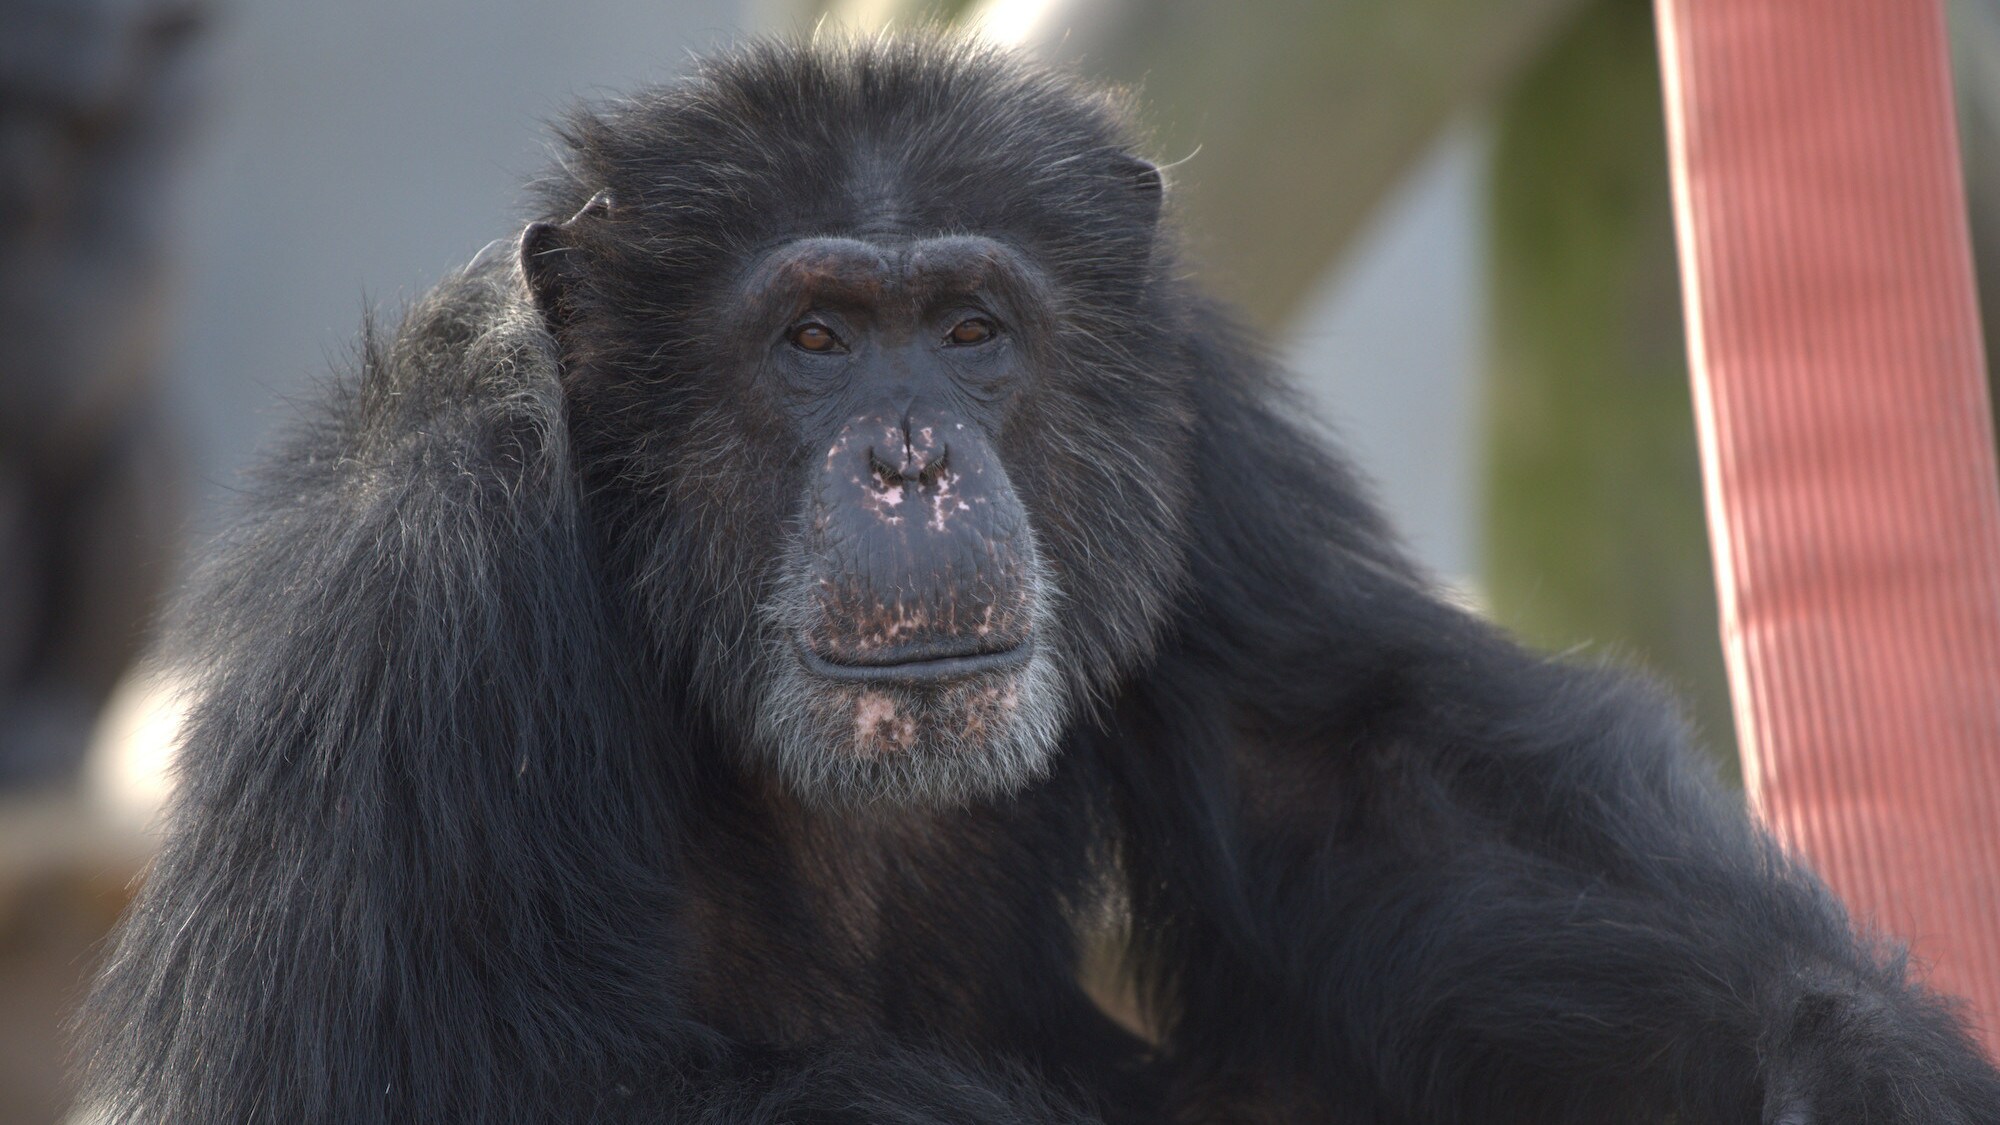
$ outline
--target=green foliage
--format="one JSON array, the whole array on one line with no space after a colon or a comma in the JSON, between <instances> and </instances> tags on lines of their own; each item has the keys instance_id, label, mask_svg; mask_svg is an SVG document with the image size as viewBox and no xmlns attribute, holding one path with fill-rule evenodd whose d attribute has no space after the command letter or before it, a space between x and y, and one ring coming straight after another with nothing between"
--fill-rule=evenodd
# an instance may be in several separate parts
<instances>
[{"instance_id":1,"label":"green foliage","mask_svg":"<svg viewBox=\"0 0 2000 1125\"><path fill-rule=\"evenodd\" d=\"M1491 368L1488 386L1486 582L1493 611L1505 623L1550 648L1599 645L1661 673L1686 696L1708 742L1733 762L1734 749L1682 335L1660 91L1650 6L1642 0L1600 0L1583 13L1499 105L1492 194Z\"/></svg>"}]
</instances>

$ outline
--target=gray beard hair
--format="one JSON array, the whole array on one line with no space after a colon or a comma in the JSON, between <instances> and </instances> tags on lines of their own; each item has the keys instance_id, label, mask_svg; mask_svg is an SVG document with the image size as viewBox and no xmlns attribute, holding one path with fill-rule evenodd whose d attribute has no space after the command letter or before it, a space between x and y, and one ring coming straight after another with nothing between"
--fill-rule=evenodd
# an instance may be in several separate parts
<instances>
[{"instance_id":1,"label":"gray beard hair","mask_svg":"<svg viewBox=\"0 0 2000 1125\"><path fill-rule=\"evenodd\" d=\"M833 683L806 670L795 645L815 612L802 564L789 564L787 579L774 584L781 593L760 607L761 642L750 747L755 764L772 770L797 798L810 805L838 808L884 805L950 808L1010 794L1047 775L1069 716L1069 689L1062 671L1058 585L1036 553L1028 578L1033 650L1026 665L1004 676L984 676L935 685Z\"/></svg>"}]
</instances>

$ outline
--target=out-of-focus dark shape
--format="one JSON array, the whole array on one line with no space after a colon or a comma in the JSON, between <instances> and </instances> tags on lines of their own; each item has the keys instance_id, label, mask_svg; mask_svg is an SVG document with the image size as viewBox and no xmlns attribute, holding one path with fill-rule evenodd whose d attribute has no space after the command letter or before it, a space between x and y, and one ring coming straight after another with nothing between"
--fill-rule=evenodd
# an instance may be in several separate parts
<instances>
[{"instance_id":1,"label":"out-of-focus dark shape","mask_svg":"<svg viewBox=\"0 0 2000 1125\"><path fill-rule=\"evenodd\" d=\"M171 172L195 106L196 75L188 46L202 22L202 8L188 0L0 0L0 788L51 780L74 773L97 709L134 653L146 617L167 573L180 520L180 477L153 384L174 284L168 261Z\"/></svg>"},{"instance_id":2,"label":"out-of-focus dark shape","mask_svg":"<svg viewBox=\"0 0 2000 1125\"><path fill-rule=\"evenodd\" d=\"M74 775L102 703L133 654L147 614L168 570L180 521L180 473L154 385L172 296L170 181L194 106L191 41L201 22L199 9L185 0L0 0L0 792L0 811L0 1123L48 1122L63 1112L63 1041L53 1032L77 988L85 954L118 910L139 849L107 832L106 821L80 791L51 785Z\"/></svg>"}]
</instances>

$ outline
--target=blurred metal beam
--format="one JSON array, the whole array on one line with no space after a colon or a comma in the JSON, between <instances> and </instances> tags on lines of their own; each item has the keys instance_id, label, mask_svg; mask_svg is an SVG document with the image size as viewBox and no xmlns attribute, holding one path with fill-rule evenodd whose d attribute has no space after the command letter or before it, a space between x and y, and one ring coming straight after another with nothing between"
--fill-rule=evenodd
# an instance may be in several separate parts
<instances>
[{"instance_id":1,"label":"blurred metal beam","mask_svg":"<svg viewBox=\"0 0 2000 1125\"><path fill-rule=\"evenodd\" d=\"M952 19L1054 59L1080 62L1091 76L1139 86L1153 156L1171 165L1169 178L1197 258L1216 288L1243 305L1266 327L1280 327L1361 227L1371 210L1427 149L1455 113L1495 92L1540 50L1581 4L1579 0L1249 0L1229 5L1203 0L988 0L975 4L917 0L837 0L814 8L829 25L867 31Z\"/></svg>"}]
</instances>

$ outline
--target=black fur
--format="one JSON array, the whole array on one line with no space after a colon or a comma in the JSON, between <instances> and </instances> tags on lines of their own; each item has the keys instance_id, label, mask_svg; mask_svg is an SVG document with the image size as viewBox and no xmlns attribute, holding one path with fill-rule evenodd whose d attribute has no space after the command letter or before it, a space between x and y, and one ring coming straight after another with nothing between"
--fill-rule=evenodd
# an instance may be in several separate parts
<instances>
[{"instance_id":1,"label":"black fur","mask_svg":"<svg viewBox=\"0 0 2000 1125\"><path fill-rule=\"evenodd\" d=\"M266 466L247 512L183 602L167 651L198 680L169 842L122 930L89 1010L86 1102L109 1122L1133 1121L1970 1123L2000 1121L2000 1078L1892 954L1859 941L1828 892L1779 853L1697 764L1670 704L1620 674L1533 657L1438 597L1405 559L1341 463L1298 428L1255 347L1185 283L1157 225L1159 176L1131 155L1116 103L1057 75L968 48L922 43L753 48L709 62L694 79L580 115L527 252L552 301L536 304L515 262L476 265L423 299ZM823 803L745 748L769 667L768 606L796 525L802 451L761 396L722 295L750 256L791 238L987 234L1039 262L1050 283L1033 347L1037 380L995 438L1058 586L1067 707L1048 774L1009 794L951 803ZM1155 1041L1120 1031L1076 984L1082 947L1112 917Z\"/></svg>"}]
</instances>

